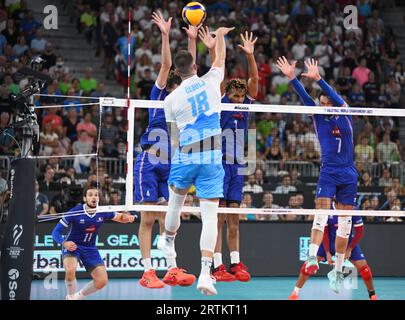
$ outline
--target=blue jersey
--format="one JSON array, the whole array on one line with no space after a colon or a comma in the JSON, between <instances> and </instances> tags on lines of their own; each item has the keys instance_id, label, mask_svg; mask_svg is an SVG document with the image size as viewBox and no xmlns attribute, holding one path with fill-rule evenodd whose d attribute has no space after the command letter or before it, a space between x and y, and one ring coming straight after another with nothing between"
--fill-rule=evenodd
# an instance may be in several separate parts
<instances>
[{"instance_id":1,"label":"blue jersey","mask_svg":"<svg viewBox=\"0 0 405 320\"><path fill-rule=\"evenodd\" d=\"M158 136L163 134L163 132L159 133L159 129L164 131L167 135L167 138L169 138L164 109L150 108L148 109L149 119L149 123L147 128L145 132L141 138L141 145L144 149L158 142L159 140ZM159 101L163 101L168 94L166 88L159 88L156 83L155 83L151 91L150 96L151 100ZM153 130L156 130L156 135L152 134ZM170 142L168 139L168 148Z\"/></svg>"},{"instance_id":2,"label":"blue jersey","mask_svg":"<svg viewBox=\"0 0 405 320\"><path fill-rule=\"evenodd\" d=\"M70 227L70 229L64 240L67 241L73 241L76 245L80 246L91 247L95 247L96 239L98 232L100 227L105 221L113 219L116 215L114 212L100 213L95 212L92 216L85 211L84 204L80 204L68 211L74 214L82 212L84 213L72 216L67 216L63 217L60 221L61 224L66 227Z\"/></svg>"},{"instance_id":3,"label":"blue jersey","mask_svg":"<svg viewBox=\"0 0 405 320\"><path fill-rule=\"evenodd\" d=\"M315 131L321 145L322 157L322 167L345 167L354 166L354 154L353 131L353 123L352 116L314 115L313 118Z\"/></svg>"},{"instance_id":4,"label":"blue jersey","mask_svg":"<svg viewBox=\"0 0 405 320\"><path fill-rule=\"evenodd\" d=\"M229 111L222 111L221 114L220 124L223 132L227 129L231 129L235 135L236 130L240 129L244 130L244 134L246 135L249 125L249 112ZM234 136L234 148L230 150L227 150L226 145L226 134L224 134L222 144L222 151L224 156L233 157L236 161L237 157L236 154L237 146L244 146L244 140L242 141L243 136L241 135ZM243 104L252 104L255 100L246 95ZM224 95L221 100L221 103L232 103L229 99L227 95ZM243 158L244 147L242 147L241 150Z\"/></svg>"},{"instance_id":5,"label":"blue jersey","mask_svg":"<svg viewBox=\"0 0 405 320\"><path fill-rule=\"evenodd\" d=\"M327 224L328 224L329 234L330 243L334 243L336 238L336 234L338 227L338 216L333 215L335 216L329 216ZM363 221L361 216L352 216L352 231L349 238L349 243L353 236L353 227L357 227L363 225Z\"/></svg>"}]
</instances>

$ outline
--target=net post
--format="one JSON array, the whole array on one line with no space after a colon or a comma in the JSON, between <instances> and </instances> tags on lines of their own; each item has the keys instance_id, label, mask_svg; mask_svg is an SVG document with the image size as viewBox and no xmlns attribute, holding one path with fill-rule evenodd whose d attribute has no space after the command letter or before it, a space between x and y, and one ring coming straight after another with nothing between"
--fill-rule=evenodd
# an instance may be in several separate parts
<instances>
[{"instance_id":1,"label":"net post","mask_svg":"<svg viewBox=\"0 0 405 320\"><path fill-rule=\"evenodd\" d=\"M134 145L134 132L135 112L135 108L132 102L129 106L127 115L128 119L127 143L127 154L126 161L127 159L126 187L126 191L125 204L127 207L133 205L134 177L134 159L133 155Z\"/></svg>"}]
</instances>

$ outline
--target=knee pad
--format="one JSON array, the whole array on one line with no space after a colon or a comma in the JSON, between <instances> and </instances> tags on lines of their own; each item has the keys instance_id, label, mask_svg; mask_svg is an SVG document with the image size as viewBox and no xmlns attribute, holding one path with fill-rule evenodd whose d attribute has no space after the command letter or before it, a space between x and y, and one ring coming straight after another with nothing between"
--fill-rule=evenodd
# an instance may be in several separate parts
<instances>
[{"instance_id":1,"label":"knee pad","mask_svg":"<svg viewBox=\"0 0 405 320\"><path fill-rule=\"evenodd\" d=\"M324 232L324 230L328 220L328 216L326 215L315 215L313 222L312 230L313 229L314 229L318 230L322 232Z\"/></svg>"},{"instance_id":2,"label":"knee pad","mask_svg":"<svg viewBox=\"0 0 405 320\"><path fill-rule=\"evenodd\" d=\"M169 189L169 193L168 210L166 214L165 221L165 229L171 232L176 232L180 226L180 218L181 212L186 196L187 195L180 195L176 193L170 188Z\"/></svg>"},{"instance_id":3,"label":"knee pad","mask_svg":"<svg viewBox=\"0 0 405 320\"><path fill-rule=\"evenodd\" d=\"M360 274L363 280L366 281L372 279L372 273L370 267L367 265L363 266L360 270Z\"/></svg>"},{"instance_id":4,"label":"knee pad","mask_svg":"<svg viewBox=\"0 0 405 320\"><path fill-rule=\"evenodd\" d=\"M301 267L300 272L301 273L305 275L306 276L310 276L310 274L305 270L306 268L306 262L304 262Z\"/></svg>"},{"instance_id":5,"label":"knee pad","mask_svg":"<svg viewBox=\"0 0 405 320\"><path fill-rule=\"evenodd\" d=\"M206 201L200 201L201 214L202 226L200 241L200 249L207 251L214 252L215 247L217 238L218 230L217 228L218 220L217 214L218 210L218 202Z\"/></svg>"},{"instance_id":6,"label":"knee pad","mask_svg":"<svg viewBox=\"0 0 405 320\"><path fill-rule=\"evenodd\" d=\"M348 216L344 216L344 217L339 216L338 219L338 227L336 235L342 238L349 238L350 234L351 234L352 224L352 217Z\"/></svg>"}]
</instances>

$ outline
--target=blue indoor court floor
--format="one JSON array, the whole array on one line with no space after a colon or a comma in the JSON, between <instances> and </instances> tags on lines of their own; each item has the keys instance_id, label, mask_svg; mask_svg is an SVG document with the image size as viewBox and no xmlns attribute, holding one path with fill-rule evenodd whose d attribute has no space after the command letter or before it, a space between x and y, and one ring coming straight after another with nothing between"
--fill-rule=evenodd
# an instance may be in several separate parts
<instances>
[{"instance_id":1,"label":"blue indoor court floor","mask_svg":"<svg viewBox=\"0 0 405 320\"><path fill-rule=\"evenodd\" d=\"M296 278L290 277L257 277L246 283L238 282L215 284L219 295L212 297L203 296L196 288L196 284L190 287L173 287L167 286L161 289L147 289L140 286L137 279L111 279L106 287L99 292L89 297L90 300L208 300L286 300L294 287ZM327 277L318 277L309 280L304 287L300 296L302 300L368 300L367 291L361 279L345 283L342 293L336 294L330 290ZM405 300L405 278L391 277L381 277L373 279L377 295L380 300ZM63 279L52 282L36 279L32 283L31 300L65 300L66 291ZM78 288L82 287L90 279L79 279Z\"/></svg>"}]
</instances>

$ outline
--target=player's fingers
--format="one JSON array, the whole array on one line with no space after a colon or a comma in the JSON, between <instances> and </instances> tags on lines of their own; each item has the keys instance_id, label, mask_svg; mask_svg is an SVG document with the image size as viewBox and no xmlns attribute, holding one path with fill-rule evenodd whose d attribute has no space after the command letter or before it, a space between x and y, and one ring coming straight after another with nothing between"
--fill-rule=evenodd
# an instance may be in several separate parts
<instances>
[{"instance_id":1,"label":"player's fingers","mask_svg":"<svg viewBox=\"0 0 405 320\"><path fill-rule=\"evenodd\" d=\"M252 44L255 44L258 39L258 37L257 37L253 40Z\"/></svg>"},{"instance_id":2,"label":"player's fingers","mask_svg":"<svg viewBox=\"0 0 405 320\"><path fill-rule=\"evenodd\" d=\"M308 73L302 73L302 76L307 77L308 77Z\"/></svg>"}]
</instances>

